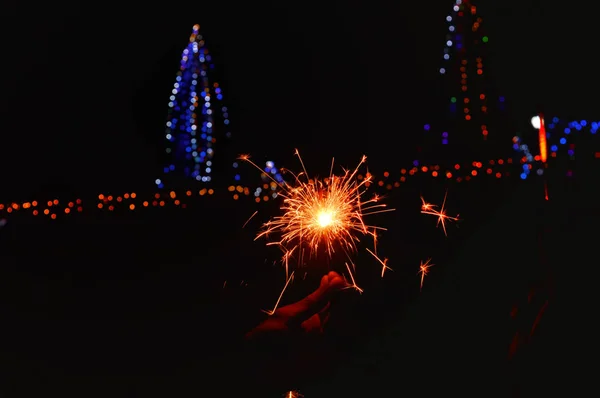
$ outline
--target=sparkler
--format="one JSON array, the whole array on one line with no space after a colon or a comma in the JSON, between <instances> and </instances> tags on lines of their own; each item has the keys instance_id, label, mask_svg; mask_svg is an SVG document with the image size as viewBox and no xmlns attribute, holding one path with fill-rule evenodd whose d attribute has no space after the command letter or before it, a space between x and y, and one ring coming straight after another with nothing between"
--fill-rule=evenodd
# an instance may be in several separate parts
<instances>
[{"instance_id":1,"label":"sparkler","mask_svg":"<svg viewBox=\"0 0 600 398\"><path fill-rule=\"evenodd\" d=\"M296 391L289 391L284 394L282 398L302 398L305 396Z\"/></svg>"},{"instance_id":2,"label":"sparkler","mask_svg":"<svg viewBox=\"0 0 600 398\"><path fill-rule=\"evenodd\" d=\"M425 262L421 261L420 266L420 268L417 274L421 274L420 285L420 290L422 290L423 285L425 276L429 273L429 268L433 266L435 264L431 264L431 258Z\"/></svg>"},{"instance_id":3,"label":"sparkler","mask_svg":"<svg viewBox=\"0 0 600 398\"><path fill-rule=\"evenodd\" d=\"M378 202L382 199L376 195L364 202L362 198L372 178L369 174L359 182L357 174L367 157L363 156L357 167L353 171L345 170L341 176L333 175L334 159L332 162L329 177L324 179L311 178L297 149L295 153L302 167L302 172L295 174L287 170L294 178L294 184L278 181L266 174L279 188L278 195L283 198L282 215L273 218L264 224L262 231L258 233L255 239L267 238L271 235L277 235L279 240L267 242L267 246L276 245L283 250L282 262L285 267L287 282L274 309L267 312L273 314L277 308L279 301L294 274L290 275L290 261L294 256L298 266L302 266L306 249L309 256L316 255L321 249L330 259L338 251L344 254L347 258L346 268L352 283L349 287L362 291L356 284L353 273L356 267L350 255L357 251L357 245L360 241L360 236L365 236L373 240L373 249L368 251L382 266L382 277L386 270L391 270L387 264L387 259L380 259L377 253L377 231L386 230L382 227L367 225L364 221L364 216L396 210ZM246 161L263 173L265 172L252 161L248 155L243 155L238 159Z\"/></svg>"},{"instance_id":4,"label":"sparkler","mask_svg":"<svg viewBox=\"0 0 600 398\"><path fill-rule=\"evenodd\" d=\"M446 214L445 204L447 196L447 192L446 191L442 205L439 211L434 209L438 206L426 202L422 196L421 198L422 204L421 209L421 213L431 215L438 217L437 226L442 225L443 232L447 237L446 224L447 221L459 221L458 215L455 217L451 217Z\"/></svg>"}]
</instances>

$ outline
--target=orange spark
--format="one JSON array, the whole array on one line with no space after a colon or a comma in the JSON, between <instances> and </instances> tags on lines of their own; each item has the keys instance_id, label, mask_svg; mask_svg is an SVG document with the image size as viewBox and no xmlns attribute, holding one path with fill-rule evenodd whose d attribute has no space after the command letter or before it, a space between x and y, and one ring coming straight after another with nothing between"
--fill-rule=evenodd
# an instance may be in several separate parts
<instances>
[{"instance_id":1,"label":"orange spark","mask_svg":"<svg viewBox=\"0 0 600 398\"><path fill-rule=\"evenodd\" d=\"M422 196L420 198L422 202L421 211L424 212L429 212L434 211L434 209L436 206L432 204L426 202Z\"/></svg>"},{"instance_id":2,"label":"orange spark","mask_svg":"<svg viewBox=\"0 0 600 398\"><path fill-rule=\"evenodd\" d=\"M425 276L429 273L429 268L433 266L435 264L430 264L431 258L424 263L421 260L420 267L420 268L417 274L421 274L420 286L420 290L422 290L423 285Z\"/></svg>"},{"instance_id":3,"label":"orange spark","mask_svg":"<svg viewBox=\"0 0 600 398\"><path fill-rule=\"evenodd\" d=\"M263 312L267 313L269 316L274 314L276 311L288 285L293 278L295 272L291 272L293 273L288 277L283 289L282 290L272 310L263 310Z\"/></svg>"},{"instance_id":4,"label":"orange spark","mask_svg":"<svg viewBox=\"0 0 600 398\"><path fill-rule=\"evenodd\" d=\"M242 228L246 228L245 227L252 219L258 212L259 211L255 211L248 219L243 225Z\"/></svg>"},{"instance_id":5,"label":"orange spark","mask_svg":"<svg viewBox=\"0 0 600 398\"><path fill-rule=\"evenodd\" d=\"M447 196L447 192L446 193L442 205L439 211L434 209L436 206L425 202L421 196L422 203L421 212L423 214L435 215L434 216L438 217L437 225L441 224L445 235L447 236L446 225L446 221L458 221L458 215L455 217L451 217L446 214L445 204Z\"/></svg>"},{"instance_id":6,"label":"orange spark","mask_svg":"<svg viewBox=\"0 0 600 398\"><path fill-rule=\"evenodd\" d=\"M365 216L395 210L377 202L381 199L377 196L363 201L363 196L372 178L369 174L360 183L356 177L359 170L366 160L365 155L353 171L346 170L339 176L333 174L333 159L329 177L325 179L310 178L298 150L294 153L298 157L303 171L297 175L293 173L294 183L280 182L268 176L279 187L278 196L283 197L282 214L265 223L262 230L255 239L277 236L277 240L268 242L267 245L277 245L283 252L282 262L285 266L287 276L289 272L289 264L293 253L296 257L297 266L303 266L305 249L313 256L322 251L330 258L339 251L345 255L355 269L355 265L351 259L351 254L357 251L357 245L360 241L360 236L366 236L373 240L374 249L368 251L383 267L382 275L388 269L387 262L378 257L376 248L377 230L385 230L385 228L367 225L364 220ZM248 154L238 158L250 163L261 172L265 172L249 159ZM351 281L354 281L351 268L347 266ZM353 287L359 289L354 282Z\"/></svg>"}]
</instances>

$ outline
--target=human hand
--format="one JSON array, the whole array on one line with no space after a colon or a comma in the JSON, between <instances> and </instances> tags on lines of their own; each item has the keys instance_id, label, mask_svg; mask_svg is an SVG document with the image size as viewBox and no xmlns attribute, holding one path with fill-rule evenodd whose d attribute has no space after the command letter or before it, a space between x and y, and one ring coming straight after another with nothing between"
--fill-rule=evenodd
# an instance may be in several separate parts
<instances>
[{"instance_id":1,"label":"human hand","mask_svg":"<svg viewBox=\"0 0 600 398\"><path fill-rule=\"evenodd\" d=\"M268 378L270 387L277 391L281 391L292 386L310 379L313 375L321 373L330 360L329 349L324 339L319 338L329 318L330 310L330 300L335 292L347 287L346 281L338 274L334 272L330 272L321 278L319 287L305 298L295 303L280 307L266 320L245 335L246 340L251 343L249 347L253 347L249 353L247 366L244 367L244 373L260 385L260 391L264 391L265 386L261 381Z\"/></svg>"},{"instance_id":2,"label":"human hand","mask_svg":"<svg viewBox=\"0 0 600 398\"><path fill-rule=\"evenodd\" d=\"M276 335L280 337L292 334L313 334L322 333L323 329L329 318L330 299L333 294L346 286L345 280L338 274L332 271L322 277L319 287L312 293L303 299L295 303L278 308L270 317L245 335L246 339L251 340L269 335Z\"/></svg>"}]
</instances>

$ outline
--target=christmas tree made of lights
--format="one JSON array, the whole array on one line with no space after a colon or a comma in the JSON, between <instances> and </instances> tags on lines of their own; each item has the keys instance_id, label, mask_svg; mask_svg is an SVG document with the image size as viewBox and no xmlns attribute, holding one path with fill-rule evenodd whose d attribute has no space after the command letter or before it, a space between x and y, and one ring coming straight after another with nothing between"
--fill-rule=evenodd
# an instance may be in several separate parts
<instances>
[{"instance_id":1,"label":"christmas tree made of lights","mask_svg":"<svg viewBox=\"0 0 600 398\"><path fill-rule=\"evenodd\" d=\"M195 24L187 46L183 51L179 67L168 105L169 107L165 134L167 163L164 168L164 176L155 180L159 189L178 180L192 180L207 183L212 180L213 158L215 154L215 145L218 140L230 137L228 109L222 104L223 96L219 84L214 81L214 66L211 56L205 46L205 41L199 32L200 26Z\"/></svg>"},{"instance_id":2,"label":"christmas tree made of lights","mask_svg":"<svg viewBox=\"0 0 600 398\"><path fill-rule=\"evenodd\" d=\"M451 147L455 149L466 148L473 154L483 158L488 154L480 152L490 146L490 141L506 141L505 146L510 144L510 134L504 135L504 127L501 120L506 117L500 115L505 110L504 97L495 95L493 91L494 87L487 76L486 54L489 39L483 29L483 19L478 15L476 6L469 0L455 0L452 9L446 17L447 30L442 64L439 69L442 79L442 86L445 96L442 114L444 122L439 125L427 124L423 127L430 138L426 141L436 146L440 144L447 149Z\"/></svg>"}]
</instances>

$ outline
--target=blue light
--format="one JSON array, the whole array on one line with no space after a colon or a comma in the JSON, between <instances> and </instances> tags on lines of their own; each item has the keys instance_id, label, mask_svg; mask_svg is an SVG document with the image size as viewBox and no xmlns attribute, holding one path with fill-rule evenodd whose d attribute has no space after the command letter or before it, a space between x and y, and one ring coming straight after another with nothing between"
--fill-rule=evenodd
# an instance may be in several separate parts
<instances>
[{"instance_id":1,"label":"blue light","mask_svg":"<svg viewBox=\"0 0 600 398\"><path fill-rule=\"evenodd\" d=\"M212 65L207 65L206 61L212 61L205 46L204 38L198 32L199 26L195 24L187 46L183 50L179 67L169 99L166 135L167 146L165 151L170 158L170 167L164 169L165 173L175 170L175 164L182 175L197 181L207 182L211 181L212 164L211 160L214 154L214 146L217 139L226 134L221 128L217 121L226 119L226 107L222 107L222 112L215 111L214 99L223 100L222 90L214 80L210 69ZM166 181L161 181L162 186Z\"/></svg>"},{"instance_id":2,"label":"blue light","mask_svg":"<svg viewBox=\"0 0 600 398\"><path fill-rule=\"evenodd\" d=\"M558 149L557 145L552 145L551 147L551 151L556 152Z\"/></svg>"},{"instance_id":3,"label":"blue light","mask_svg":"<svg viewBox=\"0 0 600 398\"><path fill-rule=\"evenodd\" d=\"M527 174L523 173L521 173L520 176L521 179L524 180L527 178Z\"/></svg>"},{"instance_id":4,"label":"blue light","mask_svg":"<svg viewBox=\"0 0 600 398\"><path fill-rule=\"evenodd\" d=\"M562 137L559 142L561 143L559 144L564 144L562 145L566 144L567 141L566 138Z\"/></svg>"},{"instance_id":5,"label":"blue light","mask_svg":"<svg viewBox=\"0 0 600 398\"><path fill-rule=\"evenodd\" d=\"M430 130L430 126L429 124L425 124L424 126L424 130L428 131Z\"/></svg>"},{"instance_id":6,"label":"blue light","mask_svg":"<svg viewBox=\"0 0 600 398\"><path fill-rule=\"evenodd\" d=\"M564 133L568 135L568 133L569 135L571 131L570 128L565 128L564 131Z\"/></svg>"}]
</instances>

